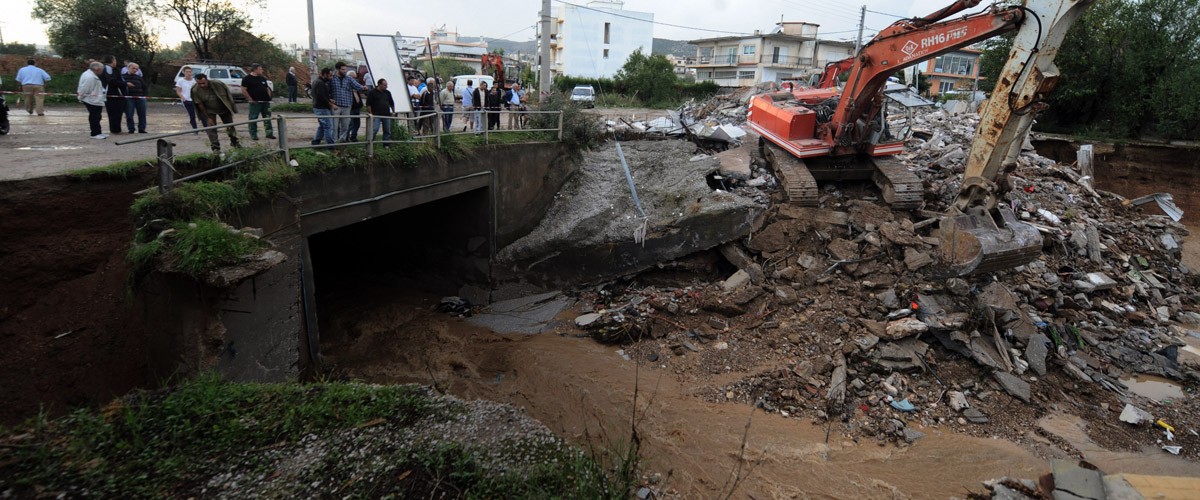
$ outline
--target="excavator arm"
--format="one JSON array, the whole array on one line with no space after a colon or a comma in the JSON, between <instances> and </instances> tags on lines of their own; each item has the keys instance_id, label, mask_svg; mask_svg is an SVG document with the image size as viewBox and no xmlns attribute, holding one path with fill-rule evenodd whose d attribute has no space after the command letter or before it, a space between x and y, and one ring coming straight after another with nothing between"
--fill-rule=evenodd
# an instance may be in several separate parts
<instances>
[{"instance_id":1,"label":"excavator arm","mask_svg":"<svg viewBox=\"0 0 1200 500\"><path fill-rule=\"evenodd\" d=\"M819 133L834 145L834 154L849 154L862 145L868 124L873 123L882 106L880 90L887 84L887 78L898 71L929 59L1016 29L1025 18L1027 9L1023 7L996 8L948 21L940 20L978 4L980 0L960 0L954 4L923 18L905 19L895 22L869 42L854 58L831 64L822 77L822 84L835 82L841 72L848 72L848 78L834 116ZM851 60L852 64L848 66L844 63Z\"/></svg>"},{"instance_id":2,"label":"excavator arm","mask_svg":"<svg viewBox=\"0 0 1200 500\"><path fill-rule=\"evenodd\" d=\"M1041 234L1031 225L1019 222L1011 209L1000 204L999 178L1015 166L1025 134L1029 129L1037 112L1045 108L1044 99L1057 83L1059 74L1053 62L1068 30L1094 0L1027 0L1019 8L1026 17L1015 36L1012 49L991 96L981 112L981 119L972 142L962 185L951 209L963 215L941 219L939 226L942 260L950 272L960 275L1011 268L1028 262L1040 254L1042 245Z\"/></svg>"}]
</instances>

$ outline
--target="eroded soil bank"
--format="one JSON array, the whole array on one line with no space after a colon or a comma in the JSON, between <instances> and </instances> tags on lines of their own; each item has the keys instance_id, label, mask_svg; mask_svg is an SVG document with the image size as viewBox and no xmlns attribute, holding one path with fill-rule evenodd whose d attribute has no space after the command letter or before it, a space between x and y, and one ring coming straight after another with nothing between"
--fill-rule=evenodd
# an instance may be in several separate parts
<instances>
[{"instance_id":1,"label":"eroded soil bank","mask_svg":"<svg viewBox=\"0 0 1200 500\"><path fill-rule=\"evenodd\" d=\"M0 338L4 345L0 355L0 423L14 423L36 414L41 408L54 415L74 406L102 404L136 387L143 387L156 381L146 379L143 326L129 290L129 269L124 259L133 230L128 213L135 192L146 185L146 179L82 182L64 176L17 182L0 182Z\"/></svg>"}]
</instances>

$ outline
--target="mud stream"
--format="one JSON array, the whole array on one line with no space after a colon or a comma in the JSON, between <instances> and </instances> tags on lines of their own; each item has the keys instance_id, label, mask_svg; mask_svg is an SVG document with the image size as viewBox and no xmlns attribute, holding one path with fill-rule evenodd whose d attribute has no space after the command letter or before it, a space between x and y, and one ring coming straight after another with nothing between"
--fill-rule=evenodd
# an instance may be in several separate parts
<instances>
[{"instance_id":1,"label":"mud stream","mask_svg":"<svg viewBox=\"0 0 1200 500\"><path fill-rule=\"evenodd\" d=\"M670 475L669 484L686 498L713 498L728 490L740 461L744 478L737 486L738 498L946 498L982 490L981 480L1002 476L1036 477L1048 469L1047 462L1010 441L964 436L939 427L919 428L928 435L907 448L855 443L837 433L836 425L827 439L825 428L802 420L764 414L742 404L712 404L692 395L702 389L681 382L670 372L624 360L613 346L604 346L578 334L565 312L554 325L555 332L536 335L500 335L431 309L439 298L379 284L340 291L326 300L333 303L322 321L322 350L335 375L376 383L428 383L461 397L491 399L520 407L564 437L605 450L630 439L631 420L636 414L647 470ZM1200 475L1197 465L1184 462L1176 468Z\"/></svg>"}]
</instances>

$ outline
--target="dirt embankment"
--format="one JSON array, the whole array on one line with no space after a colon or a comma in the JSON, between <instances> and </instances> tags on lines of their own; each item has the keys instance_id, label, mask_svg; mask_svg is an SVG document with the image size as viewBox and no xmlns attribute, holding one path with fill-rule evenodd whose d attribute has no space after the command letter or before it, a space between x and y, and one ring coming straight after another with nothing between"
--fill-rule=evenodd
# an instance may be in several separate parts
<instances>
[{"instance_id":1,"label":"dirt embankment","mask_svg":"<svg viewBox=\"0 0 1200 500\"><path fill-rule=\"evenodd\" d=\"M0 182L0 293L0 340L6 348L0 350L0 389L0 423L12 423L34 415L42 408L54 414L75 406L102 402L152 381L146 380L143 343L145 334L128 288L128 267L124 259L133 229L127 213L136 191L148 183L144 179L80 182L62 176L17 182Z\"/></svg>"}]
</instances>

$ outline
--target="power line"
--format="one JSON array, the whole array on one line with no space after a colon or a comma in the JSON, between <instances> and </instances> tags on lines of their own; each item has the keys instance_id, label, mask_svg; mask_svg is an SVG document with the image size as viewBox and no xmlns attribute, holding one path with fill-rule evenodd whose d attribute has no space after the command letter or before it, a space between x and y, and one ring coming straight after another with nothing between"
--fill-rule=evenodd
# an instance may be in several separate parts
<instances>
[{"instance_id":1,"label":"power line","mask_svg":"<svg viewBox=\"0 0 1200 500\"><path fill-rule=\"evenodd\" d=\"M527 30L535 28L536 25L531 25L523 28L507 35L505 35L501 37L495 38L498 39L506 39L509 37Z\"/></svg>"},{"instance_id":2,"label":"power line","mask_svg":"<svg viewBox=\"0 0 1200 500\"><path fill-rule=\"evenodd\" d=\"M564 5L569 5L577 8L589 10L616 17L619 17L659 25L677 28L717 33L736 35L750 35L749 33L718 30L679 25L643 19L635 17L622 15L607 11L580 5L560 0L553 0Z\"/></svg>"},{"instance_id":3,"label":"power line","mask_svg":"<svg viewBox=\"0 0 1200 500\"><path fill-rule=\"evenodd\" d=\"M868 12L881 15L893 17L900 19L904 19L909 17L911 16L902 16L889 13L881 12L868 9L866 9L866 12Z\"/></svg>"}]
</instances>

